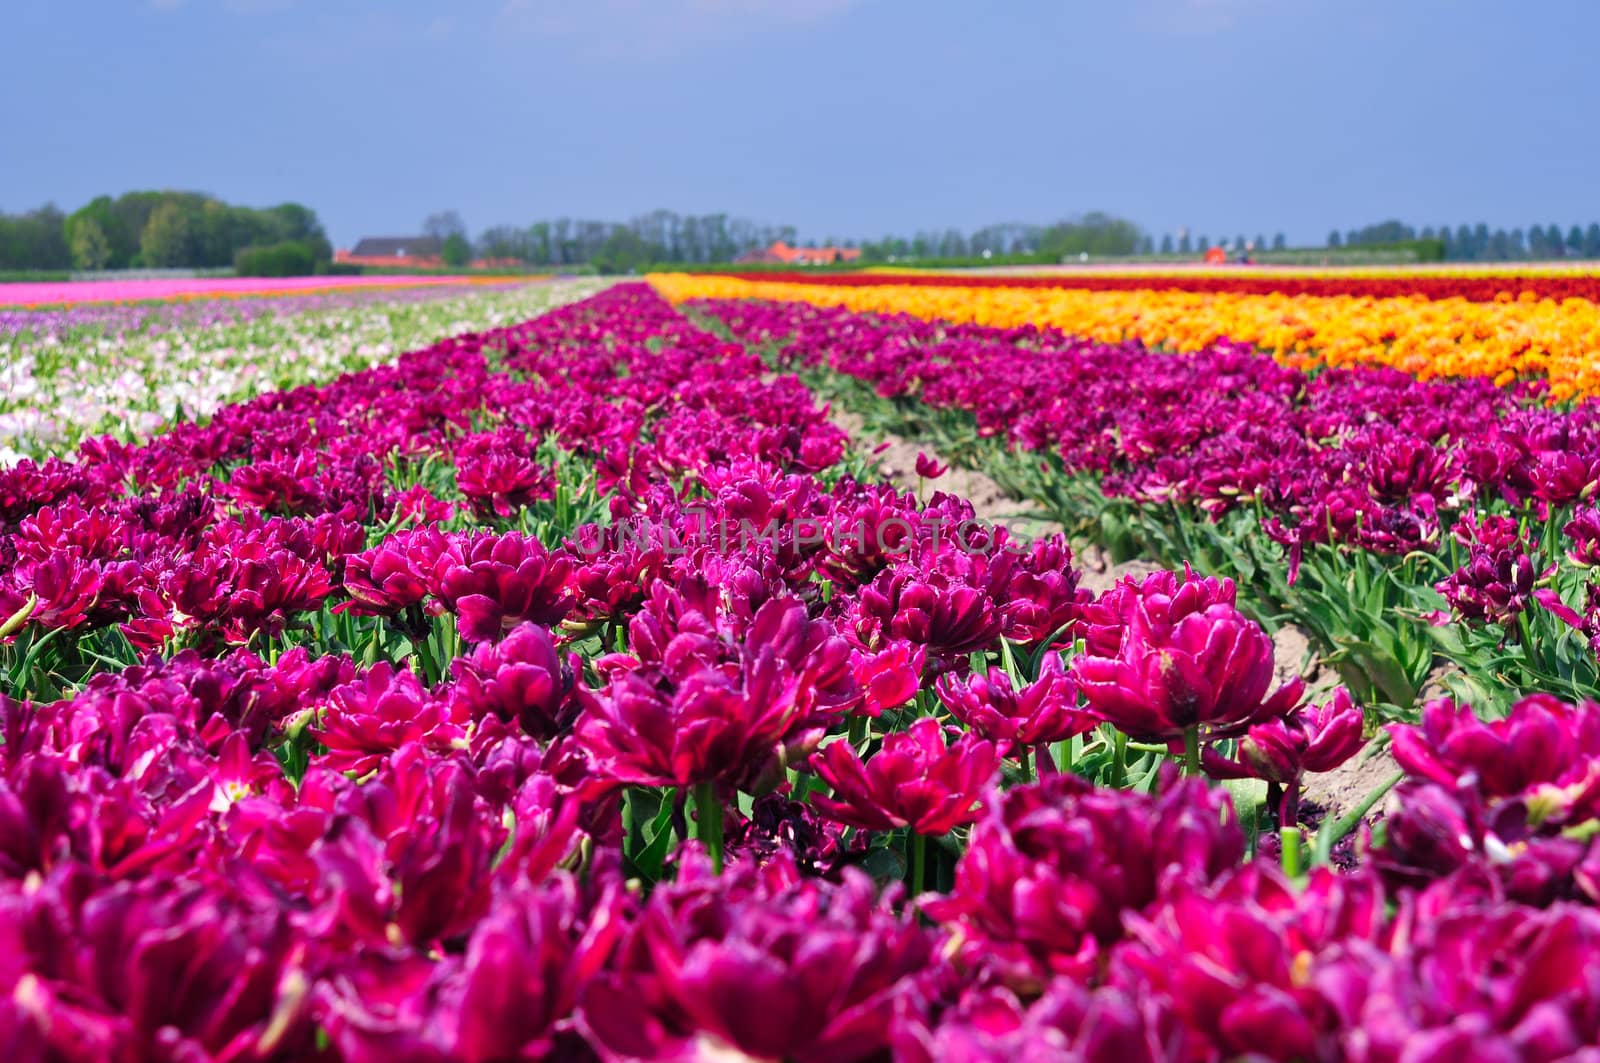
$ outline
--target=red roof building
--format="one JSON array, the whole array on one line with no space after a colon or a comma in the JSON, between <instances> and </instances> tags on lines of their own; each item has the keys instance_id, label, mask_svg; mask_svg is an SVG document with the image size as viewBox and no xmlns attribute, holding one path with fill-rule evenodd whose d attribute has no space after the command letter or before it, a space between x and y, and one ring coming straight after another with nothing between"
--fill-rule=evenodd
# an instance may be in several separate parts
<instances>
[{"instance_id":1,"label":"red roof building","mask_svg":"<svg viewBox=\"0 0 1600 1063\"><path fill-rule=\"evenodd\" d=\"M783 241L776 241L766 249L747 253L736 258L734 262L743 264L758 263L795 265L828 264L854 261L860 258L860 249L831 247L815 248L794 247Z\"/></svg>"},{"instance_id":2,"label":"red roof building","mask_svg":"<svg viewBox=\"0 0 1600 1063\"><path fill-rule=\"evenodd\" d=\"M437 238L424 236L390 238L363 238L351 250L337 250L334 255L334 262L373 267L391 268L433 269L442 267L441 243Z\"/></svg>"},{"instance_id":3,"label":"red roof building","mask_svg":"<svg viewBox=\"0 0 1600 1063\"><path fill-rule=\"evenodd\" d=\"M395 238L363 238L351 249L335 250L333 262L376 268L430 270L445 268L441 242L434 237L418 236ZM469 264L472 269L487 270L513 270L525 266L520 260L510 258L476 259Z\"/></svg>"}]
</instances>

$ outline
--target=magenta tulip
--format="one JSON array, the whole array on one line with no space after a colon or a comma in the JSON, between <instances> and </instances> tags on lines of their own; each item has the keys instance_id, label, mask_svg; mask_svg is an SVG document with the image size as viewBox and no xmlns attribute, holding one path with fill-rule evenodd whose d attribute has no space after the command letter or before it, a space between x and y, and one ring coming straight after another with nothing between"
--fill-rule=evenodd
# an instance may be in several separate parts
<instances>
[{"instance_id":1,"label":"magenta tulip","mask_svg":"<svg viewBox=\"0 0 1600 1063\"><path fill-rule=\"evenodd\" d=\"M1290 712L1298 702L1304 685L1297 678L1268 694L1274 678L1273 641L1259 626L1230 605L1217 603L1172 619L1151 608L1132 608L1120 649L1112 656L1081 655L1073 660L1072 673L1090 709L1133 737L1148 740L1172 740L1197 732L1202 740L1229 736Z\"/></svg>"},{"instance_id":2,"label":"magenta tulip","mask_svg":"<svg viewBox=\"0 0 1600 1063\"><path fill-rule=\"evenodd\" d=\"M937 683L938 696L956 718L987 740L1025 748L1062 741L1093 730L1100 723L1099 718L1077 707L1077 686L1066 672L1057 653L1046 653L1037 680L1016 691L1004 669L991 668L987 677L973 675L964 680L948 674Z\"/></svg>"},{"instance_id":3,"label":"magenta tulip","mask_svg":"<svg viewBox=\"0 0 1600 1063\"><path fill-rule=\"evenodd\" d=\"M867 830L885 831L905 827L918 834L941 835L973 821L982 795L996 771L999 757L994 744L965 734L947 746L943 727L934 719L925 717L914 722L907 731L892 733L884 741L881 749L864 764L847 741L834 741L812 757L811 768L833 788L834 797L812 796L812 804L836 821Z\"/></svg>"}]
</instances>

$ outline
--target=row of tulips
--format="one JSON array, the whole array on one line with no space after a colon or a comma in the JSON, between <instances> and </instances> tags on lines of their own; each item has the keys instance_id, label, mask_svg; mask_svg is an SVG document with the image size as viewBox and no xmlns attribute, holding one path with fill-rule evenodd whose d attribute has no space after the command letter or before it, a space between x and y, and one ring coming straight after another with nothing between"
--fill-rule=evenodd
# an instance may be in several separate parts
<instances>
[{"instance_id":1,"label":"row of tulips","mask_svg":"<svg viewBox=\"0 0 1600 1063\"><path fill-rule=\"evenodd\" d=\"M19 1059L996 1059L1456 1059L1576 1060L1600 1035L1595 784L1600 707L1530 698L1492 725L1445 701L1393 735L1405 779L1380 827L1361 830L1355 871L1333 871L1330 850L1368 808L1311 829L1295 799L1304 773L1344 764L1362 747L1361 711L1342 690L1317 699L1274 679L1271 641L1223 579L1166 571L1087 594L1059 536L1024 545L948 494L927 501L865 480L846 440L795 377L770 377L755 356L680 317L642 285L624 285L521 326L460 337L328 385L265 396L134 446L94 441L77 458L0 471L0 547L7 557L0 658L12 696L0 702L0 1030Z\"/></svg>"},{"instance_id":2,"label":"row of tulips","mask_svg":"<svg viewBox=\"0 0 1600 1063\"><path fill-rule=\"evenodd\" d=\"M221 406L264 392L332 379L342 373L380 364L449 335L515 323L599 290L600 282L580 281L493 287L450 285L262 298L125 305L85 305L49 310L0 311L0 466L71 451L84 439L108 431L125 440L143 437L176 420L208 417Z\"/></svg>"},{"instance_id":3,"label":"row of tulips","mask_svg":"<svg viewBox=\"0 0 1600 1063\"><path fill-rule=\"evenodd\" d=\"M1139 289L1126 291L966 285L782 283L713 276L654 275L651 281L674 301L693 297L798 301L874 314L908 314L924 319L1007 328L1048 327L1079 337L1114 344L1131 340L1180 352L1198 352L1223 339L1272 352L1287 365L1306 368L1375 365L1396 368L1421 379L1480 377L1500 383L1523 379L1547 382L1552 399L1563 400L1600 393L1600 366L1591 355L1600 347L1600 304L1583 299L1476 302L1461 298L1323 296Z\"/></svg>"},{"instance_id":4,"label":"row of tulips","mask_svg":"<svg viewBox=\"0 0 1600 1063\"><path fill-rule=\"evenodd\" d=\"M1600 556L1600 514L1591 503L1600 479L1600 404L1552 409L1529 387L1496 388L1482 380L1420 382L1391 370L1365 368L1306 374L1225 342L1187 356L1160 355L1134 343L1100 344L1038 329L1009 330L863 315L800 303L733 302L694 303L697 313L790 366L882 428L936 440L942 452L989 470L1017 494L1044 503L1075 537L1107 545L1116 557L1145 556L1173 565L1185 563L1240 581L1259 620L1288 617L1301 627L1363 699L1409 712L1444 662L1447 681L1478 704L1503 706L1520 692L1549 691L1577 698L1600 696L1600 586L1591 575Z\"/></svg>"},{"instance_id":5,"label":"row of tulips","mask_svg":"<svg viewBox=\"0 0 1600 1063\"><path fill-rule=\"evenodd\" d=\"M730 274L746 281L834 285L1040 288L1097 291L1169 290L1205 293L1382 299L1412 296L1425 299L1456 299L1477 302L1503 302L1548 299L1558 302L1574 299L1600 304L1600 273L1571 271L1504 273L1480 270L1447 274L1402 270L1366 273L1354 270L1303 271L1282 267L1268 270L1146 269L1108 270L1077 268L1035 275L1011 273L942 273L905 270L817 274L772 272Z\"/></svg>"},{"instance_id":6,"label":"row of tulips","mask_svg":"<svg viewBox=\"0 0 1600 1063\"><path fill-rule=\"evenodd\" d=\"M206 300L236 298L266 298L339 292L430 287L495 286L516 282L516 278L482 275L336 275L282 278L235 277L139 277L124 279L0 283L0 307L44 308L107 304L157 303L178 300Z\"/></svg>"}]
</instances>

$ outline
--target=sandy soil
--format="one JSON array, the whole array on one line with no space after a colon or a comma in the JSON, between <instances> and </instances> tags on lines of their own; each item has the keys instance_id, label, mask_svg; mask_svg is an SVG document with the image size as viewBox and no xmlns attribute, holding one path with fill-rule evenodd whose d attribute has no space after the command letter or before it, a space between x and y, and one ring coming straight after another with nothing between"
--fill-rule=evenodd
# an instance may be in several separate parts
<instances>
[{"instance_id":1,"label":"sandy soil","mask_svg":"<svg viewBox=\"0 0 1600 1063\"><path fill-rule=\"evenodd\" d=\"M1165 566L1152 561L1136 559L1120 563L1112 563L1109 554L1097 545L1091 544L1076 554L1076 560L1083 573L1080 585L1098 595L1126 576L1138 578L1153 572L1162 570Z\"/></svg>"},{"instance_id":2,"label":"sandy soil","mask_svg":"<svg viewBox=\"0 0 1600 1063\"><path fill-rule=\"evenodd\" d=\"M1370 793L1400 770L1386 744L1380 749L1369 749L1332 772L1305 775L1302 788L1302 802L1314 804L1321 808L1325 820L1336 819L1361 803ZM1381 816L1386 802L1380 800L1365 817L1369 822Z\"/></svg>"},{"instance_id":3,"label":"sandy soil","mask_svg":"<svg viewBox=\"0 0 1600 1063\"><path fill-rule=\"evenodd\" d=\"M1026 538L1034 538L1063 531L1060 525L1049 520L1036 504L1011 497L993 479L981 472L952 466L942 476L931 480L918 478L915 466L920 453L941 464L948 464L931 446L917 444L894 435L869 438L859 415L834 408L829 415L832 423L848 433L858 449L875 461L880 475L899 489L919 492L925 500L937 491L957 495L971 501L978 520L1002 526Z\"/></svg>"}]
</instances>

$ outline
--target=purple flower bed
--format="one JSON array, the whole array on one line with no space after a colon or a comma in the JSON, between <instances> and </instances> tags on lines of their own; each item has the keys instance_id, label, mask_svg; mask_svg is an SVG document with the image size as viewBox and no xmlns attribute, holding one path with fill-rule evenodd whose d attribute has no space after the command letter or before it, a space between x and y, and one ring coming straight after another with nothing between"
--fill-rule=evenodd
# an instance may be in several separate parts
<instances>
[{"instance_id":1,"label":"purple flower bed","mask_svg":"<svg viewBox=\"0 0 1600 1063\"><path fill-rule=\"evenodd\" d=\"M331 384L257 398L135 446L93 441L78 456L0 473L0 918L0 1034L21 1059L347 1060L676 1059L1579 1060L1600 1040L1595 802L1600 707L1536 696L1492 724L1447 701L1392 734L1405 777L1352 872L1321 865L1335 826L1302 850L1293 801L1305 774L1338 766L1362 747L1361 711L1343 690L1319 701L1274 678L1269 639L1224 578L1163 571L1090 595L1059 536L1024 544L950 494L921 501L867 478L823 408L795 377L768 377L757 356L692 325L642 285L624 285L521 326L449 340ZM1237 802L1209 777L1253 779L1279 801Z\"/></svg>"}]
</instances>

